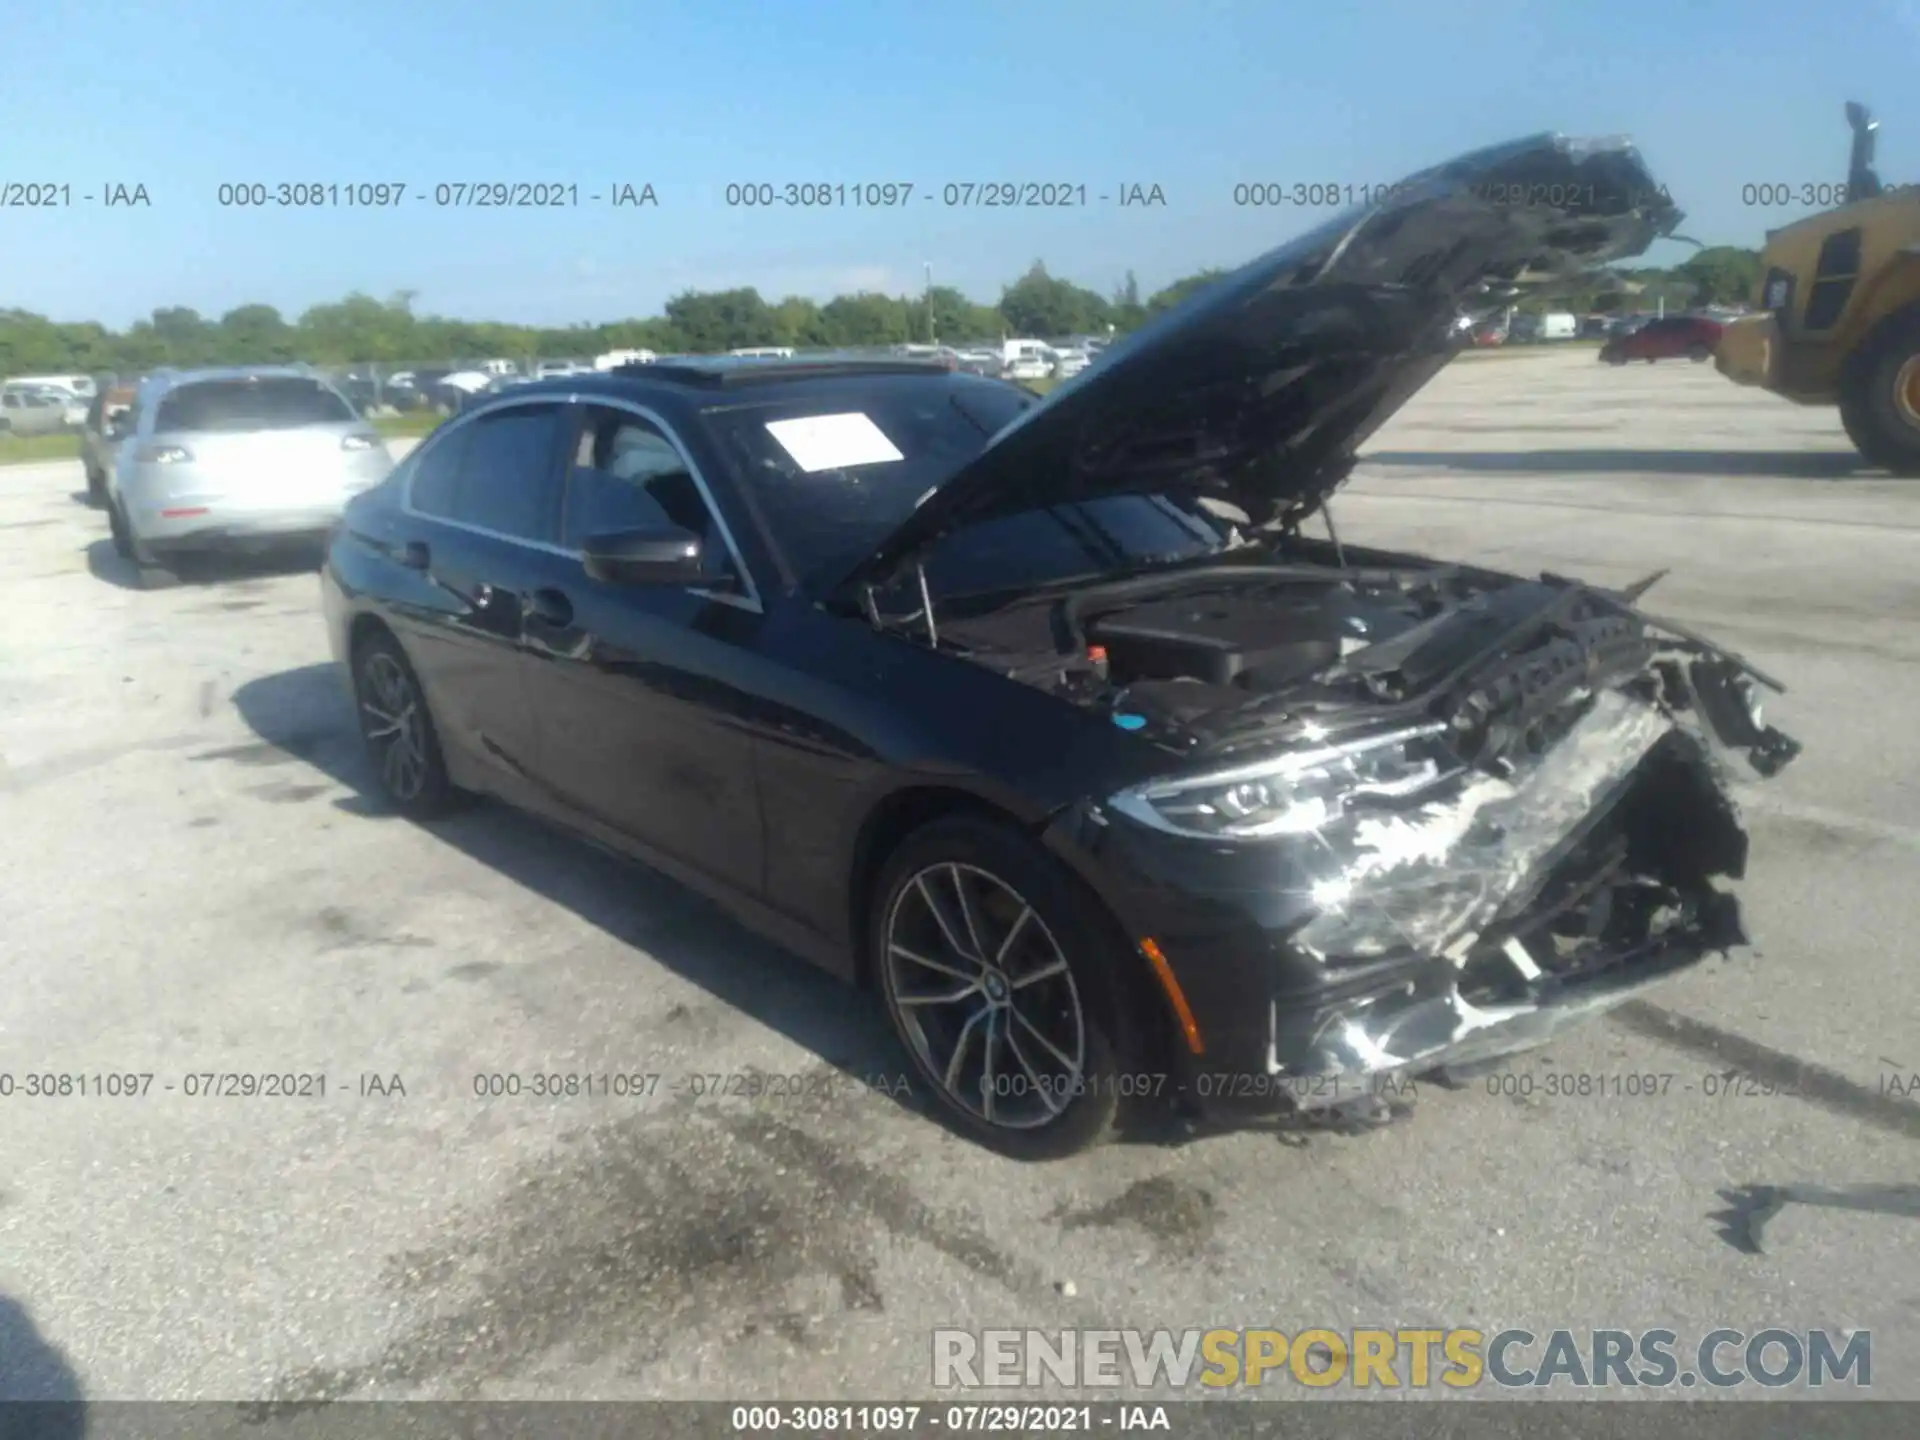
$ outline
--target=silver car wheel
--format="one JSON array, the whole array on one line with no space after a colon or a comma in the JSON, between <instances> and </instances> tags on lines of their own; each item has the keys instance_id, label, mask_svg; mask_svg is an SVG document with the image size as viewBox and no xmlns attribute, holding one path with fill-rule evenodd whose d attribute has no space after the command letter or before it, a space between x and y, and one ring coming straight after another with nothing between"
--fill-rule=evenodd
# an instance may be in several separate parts
<instances>
[{"instance_id":1,"label":"silver car wheel","mask_svg":"<svg viewBox=\"0 0 1920 1440\"><path fill-rule=\"evenodd\" d=\"M902 1032L924 1069L954 1103L990 1125L1012 1129L1037 1129L1064 1113L1083 1087L1087 1055L1087 1031L1078 989L1062 949L1033 907L1008 884L981 868L949 861L920 870L898 888L884 926L888 990Z\"/></svg>"},{"instance_id":2,"label":"silver car wheel","mask_svg":"<svg viewBox=\"0 0 1920 1440\"><path fill-rule=\"evenodd\" d=\"M376 755L383 785L394 798L404 803L417 798L426 783L428 768L422 709L413 682L393 656L376 649L363 664L360 700L364 737Z\"/></svg>"}]
</instances>

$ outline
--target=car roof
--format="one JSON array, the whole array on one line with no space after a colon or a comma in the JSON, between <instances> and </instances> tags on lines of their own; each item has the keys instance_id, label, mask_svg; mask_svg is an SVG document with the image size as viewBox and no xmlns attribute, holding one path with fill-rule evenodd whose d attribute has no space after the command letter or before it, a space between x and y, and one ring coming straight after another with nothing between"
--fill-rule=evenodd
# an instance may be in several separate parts
<instances>
[{"instance_id":1,"label":"car roof","mask_svg":"<svg viewBox=\"0 0 1920 1440\"><path fill-rule=\"evenodd\" d=\"M919 377L929 380L954 378L955 372L939 362L894 358L801 357L773 359L717 357L683 357L670 361L619 366L609 370L581 372L535 380L512 388L515 398L543 395L597 394L630 398L667 393L692 404L720 394L732 395L811 382L891 377Z\"/></svg>"}]
</instances>

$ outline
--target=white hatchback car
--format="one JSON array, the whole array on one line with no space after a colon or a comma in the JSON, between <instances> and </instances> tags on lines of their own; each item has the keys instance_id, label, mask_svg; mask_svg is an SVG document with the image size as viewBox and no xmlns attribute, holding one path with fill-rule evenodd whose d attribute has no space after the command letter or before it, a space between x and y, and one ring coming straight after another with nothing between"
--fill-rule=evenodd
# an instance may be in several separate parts
<instances>
[{"instance_id":1,"label":"white hatchback car","mask_svg":"<svg viewBox=\"0 0 1920 1440\"><path fill-rule=\"evenodd\" d=\"M322 540L338 522L349 499L383 480L394 462L377 432L336 389L311 372L293 366L170 372L150 380L112 434L119 445L108 488L108 515L115 548L138 565L144 583L167 583L185 562L214 552L263 550Z\"/></svg>"}]
</instances>

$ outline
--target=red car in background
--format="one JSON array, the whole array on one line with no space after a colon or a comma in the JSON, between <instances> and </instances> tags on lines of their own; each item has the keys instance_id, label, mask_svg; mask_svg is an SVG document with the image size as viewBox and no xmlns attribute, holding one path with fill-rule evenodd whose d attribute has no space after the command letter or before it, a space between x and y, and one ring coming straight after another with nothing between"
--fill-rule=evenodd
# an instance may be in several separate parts
<instances>
[{"instance_id":1,"label":"red car in background","mask_svg":"<svg viewBox=\"0 0 1920 1440\"><path fill-rule=\"evenodd\" d=\"M1704 362L1712 357L1722 332L1722 324L1709 318L1693 316L1671 316L1651 320L1633 331L1613 337L1602 348L1599 358L1606 363L1622 365L1632 360L1644 360L1650 363L1660 359L1687 358L1696 362Z\"/></svg>"}]
</instances>

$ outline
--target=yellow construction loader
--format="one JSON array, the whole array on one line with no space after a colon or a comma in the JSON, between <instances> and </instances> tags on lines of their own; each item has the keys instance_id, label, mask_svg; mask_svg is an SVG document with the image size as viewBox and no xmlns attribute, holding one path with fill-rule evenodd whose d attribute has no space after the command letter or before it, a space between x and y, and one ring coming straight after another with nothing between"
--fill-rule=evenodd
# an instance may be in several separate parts
<instances>
[{"instance_id":1,"label":"yellow construction loader","mask_svg":"<svg viewBox=\"0 0 1920 1440\"><path fill-rule=\"evenodd\" d=\"M1716 350L1716 368L1737 383L1759 386L1803 405L1838 405L1846 432L1865 459L1898 475L1920 477L1920 185L1882 186L1873 166L1876 123L1864 106L1852 101L1845 108L1854 136L1844 205L1767 233L1762 259L1761 312L1728 324Z\"/></svg>"}]
</instances>

